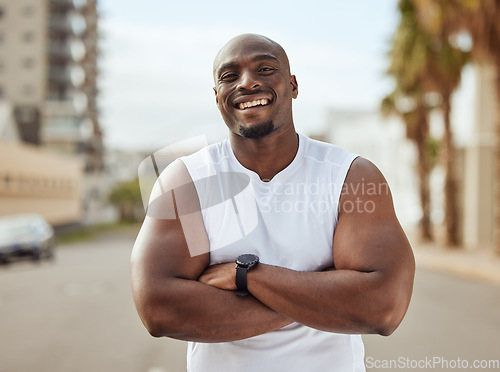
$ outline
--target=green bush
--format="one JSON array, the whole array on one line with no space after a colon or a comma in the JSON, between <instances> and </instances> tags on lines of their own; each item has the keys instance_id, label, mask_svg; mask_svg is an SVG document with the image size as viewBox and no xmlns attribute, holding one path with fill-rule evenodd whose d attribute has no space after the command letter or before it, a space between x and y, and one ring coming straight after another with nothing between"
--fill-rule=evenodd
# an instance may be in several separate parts
<instances>
[{"instance_id":1,"label":"green bush","mask_svg":"<svg viewBox=\"0 0 500 372\"><path fill-rule=\"evenodd\" d=\"M139 182L137 178L133 180L120 183L112 189L109 195L109 201L118 208L120 215L120 220L126 222L135 222L141 220L144 216L144 212L141 195Z\"/></svg>"}]
</instances>

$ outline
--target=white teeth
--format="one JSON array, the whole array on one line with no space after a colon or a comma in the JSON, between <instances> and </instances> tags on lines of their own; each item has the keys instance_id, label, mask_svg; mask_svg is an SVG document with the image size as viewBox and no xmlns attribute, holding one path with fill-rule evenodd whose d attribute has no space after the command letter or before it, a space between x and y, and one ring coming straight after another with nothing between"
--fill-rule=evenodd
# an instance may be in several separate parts
<instances>
[{"instance_id":1,"label":"white teeth","mask_svg":"<svg viewBox=\"0 0 500 372\"><path fill-rule=\"evenodd\" d=\"M243 109L260 105L264 106L268 104L268 99L258 99L260 100L256 100L249 102L240 103L239 105L239 109L243 110Z\"/></svg>"}]
</instances>

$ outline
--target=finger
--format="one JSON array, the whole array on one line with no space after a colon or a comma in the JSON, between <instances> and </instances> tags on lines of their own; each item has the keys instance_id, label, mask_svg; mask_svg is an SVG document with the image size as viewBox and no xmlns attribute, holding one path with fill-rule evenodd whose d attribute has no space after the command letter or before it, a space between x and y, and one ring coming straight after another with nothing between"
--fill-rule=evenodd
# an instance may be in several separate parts
<instances>
[{"instance_id":1,"label":"finger","mask_svg":"<svg viewBox=\"0 0 500 372\"><path fill-rule=\"evenodd\" d=\"M204 284L208 284L208 283L211 279L211 275L206 275L205 273L201 275L198 279L198 281L204 283Z\"/></svg>"}]
</instances>

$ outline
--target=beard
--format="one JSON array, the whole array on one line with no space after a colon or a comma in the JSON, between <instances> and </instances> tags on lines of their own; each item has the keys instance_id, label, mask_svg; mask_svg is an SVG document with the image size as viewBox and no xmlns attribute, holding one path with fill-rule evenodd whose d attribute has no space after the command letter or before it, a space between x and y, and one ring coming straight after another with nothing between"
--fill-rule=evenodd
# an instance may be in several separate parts
<instances>
[{"instance_id":1,"label":"beard","mask_svg":"<svg viewBox=\"0 0 500 372\"><path fill-rule=\"evenodd\" d=\"M240 127L239 132L242 137L250 139L256 139L264 137L272 133L275 129L273 121L269 121L254 125L248 127Z\"/></svg>"}]
</instances>

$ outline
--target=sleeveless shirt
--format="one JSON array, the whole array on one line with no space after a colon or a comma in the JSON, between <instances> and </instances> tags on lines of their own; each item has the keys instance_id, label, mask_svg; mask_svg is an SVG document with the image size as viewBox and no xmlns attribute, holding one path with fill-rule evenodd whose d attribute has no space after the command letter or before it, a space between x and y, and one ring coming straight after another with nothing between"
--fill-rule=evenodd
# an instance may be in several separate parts
<instances>
[{"instance_id":1,"label":"sleeveless shirt","mask_svg":"<svg viewBox=\"0 0 500 372\"><path fill-rule=\"evenodd\" d=\"M313 140L298 133L299 143L297 154L291 163L268 182L263 182L256 173L243 167L236 158L227 139L207 147L191 155L181 158L194 182L202 210L202 218L210 242L210 264L233 262L238 255L248 253L257 254L262 263L283 267L299 271L320 271L333 266L332 242L338 218L338 205L345 178L352 162L358 156L337 146ZM360 335L339 334L320 331L295 322L278 330L242 340L230 342L212 343L188 342L187 370L191 372L250 371L268 372L285 371L297 372L312 371L364 371L364 346Z\"/></svg>"}]
</instances>

